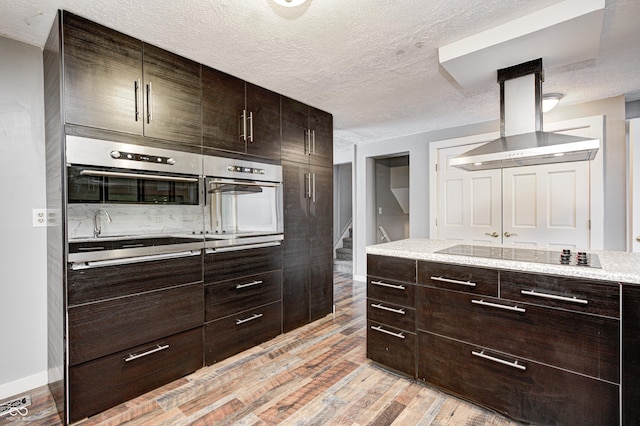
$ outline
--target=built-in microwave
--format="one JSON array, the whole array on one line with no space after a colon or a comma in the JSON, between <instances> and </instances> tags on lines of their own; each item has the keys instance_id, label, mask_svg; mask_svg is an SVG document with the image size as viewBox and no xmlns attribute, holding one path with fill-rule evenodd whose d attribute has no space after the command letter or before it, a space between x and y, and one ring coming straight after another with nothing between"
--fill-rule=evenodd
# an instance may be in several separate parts
<instances>
[{"instance_id":1,"label":"built-in microwave","mask_svg":"<svg viewBox=\"0 0 640 426\"><path fill-rule=\"evenodd\" d=\"M283 229L283 217L282 166L220 157L204 156L206 204L205 210L206 214L205 222L207 239L232 239L275 236L278 241L282 239Z\"/></svg>"}]
</instances>

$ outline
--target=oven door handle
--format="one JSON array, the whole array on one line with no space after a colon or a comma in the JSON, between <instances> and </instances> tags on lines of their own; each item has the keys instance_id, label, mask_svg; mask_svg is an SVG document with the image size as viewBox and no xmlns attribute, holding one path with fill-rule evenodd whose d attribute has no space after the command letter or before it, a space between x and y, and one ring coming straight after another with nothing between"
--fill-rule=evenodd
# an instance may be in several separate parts
<instances>
[{"instance_id":1,"label":"oven door handle","mask_svg":"<svg viewBox=\"0 0 640 426\"><path fill-rule=\"evenodd\" d=\"M216 248L207 248L205 251L206 254L211 254L228 252L244 250L258 248L279 246L281 245L281 241L272 241L274 242L269 242L252 244L240 245L224 247Z\"/></svg>"},{"instance_id":2,"label":"oven door handle","mask_svg":"<svg viewBox=\"0 0 640 426\"><path fill-rule=\"evenodd\" d=\"M103 260L83 262L77 262L71 263L71 270L79 270L110 266L124 265L129 264L143 262L147 262L159 260L164 260L185 257L201 255L201 250L192 250L190 251L186 251L180 252L151 255L131 257L116 259Z\"/></svg>"},{"instance_id":3,"label":"oven door handle","mask_svg":"<svg viewBox=\"0 0 640 426\"><path fill-rule=\"evenodd\" d=\"M247 186L271 187L278 188L281 184L279 183L260 181L252 181L230 180L210 180L208 184L235 184Z\"/></svg>"},{"instance_id":4,"label":"oven door handle","mask_svg":"<svg viewBox=\"0 0 640 426\"><path fill-rule=\"evenodd\" d=\"M137 178L152 180L168 181L183 182L198 182L199 179L195 177L192 178L175 176L169 176L157 175L143 174L120 172L101 171L95 170L85 170L80 171L80 175L87 176L114 177L123 178L128 178L139 179Z\"/></svg>"}]
</instances>

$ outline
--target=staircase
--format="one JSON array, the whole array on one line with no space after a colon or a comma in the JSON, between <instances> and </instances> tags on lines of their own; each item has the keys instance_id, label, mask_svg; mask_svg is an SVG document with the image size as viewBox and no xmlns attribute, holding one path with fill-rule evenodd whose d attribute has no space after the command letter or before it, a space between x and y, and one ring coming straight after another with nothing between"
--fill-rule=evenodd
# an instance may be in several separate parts
<instances>
[{"instance_id":1,"label":"staircase","mask_svg":"<svg viewBox=\"0 0 640 426\"><path fill-rule=\"evenodd\" d=\"M345 236L342 240L342 247L336 249L336 257L334 261L334 272L352 273L352 260L353 256L352 247L352 228L349 228L348 236Z\"/></svg>"}]
</instances>

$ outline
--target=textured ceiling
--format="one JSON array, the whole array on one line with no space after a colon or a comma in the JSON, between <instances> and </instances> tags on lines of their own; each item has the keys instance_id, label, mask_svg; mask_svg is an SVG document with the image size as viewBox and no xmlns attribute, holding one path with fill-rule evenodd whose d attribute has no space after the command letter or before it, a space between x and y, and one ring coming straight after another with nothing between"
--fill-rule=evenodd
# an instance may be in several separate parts
<instances>
[{"instance_id":1,"label":"textured ceiling","mask_svg":"<svg viewBox=\"0 0 640 426\"><path fill-rule=\"evenodd\" d=\"M334 115L336 150L354 144L499 119L498 84L491 84L470 90L461 88L438 63L438 48L461 39L529 14L559 2L551 0L311 0L297 8L280 7L269 0L1 0L0 5L0 35L42 47L54 18L57 9L65 9L145 41L330 112ZM566 94L561 104L568 105L625 94L628 100L640 100L640 0L606 0L600 49L595 59L556 68L545 68L544 92L560 92Z\"/></svg>"}]
</instances>

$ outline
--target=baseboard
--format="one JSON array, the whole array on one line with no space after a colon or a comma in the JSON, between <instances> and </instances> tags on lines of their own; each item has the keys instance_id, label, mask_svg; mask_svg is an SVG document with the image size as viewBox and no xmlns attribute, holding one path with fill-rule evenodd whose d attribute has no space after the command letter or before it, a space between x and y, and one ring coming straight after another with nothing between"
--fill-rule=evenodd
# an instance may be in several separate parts
<instances>
[{"instance_id":1,"label":"baseboard","mask_svg":"<svg viewBox=\"0 0 640 426\"><path fill-rule=\"evenodd\" d=\"M354 273L353 278L353 280L356 281L366 282L367 281L366 274L365 276L361 275L355 275Z\"/></svg>"},{"instance_id":2,"label":"baseboard","mask_svg":"<svg viewBox=\"0 0 640 426\"><path fill-rule=\"evenodd\" d=\"M0 401L16 395L24 393L36 388L46 385L48 382L48 375L46 370L11 382L0 384Z\"/></svg>"}]
</instances>

